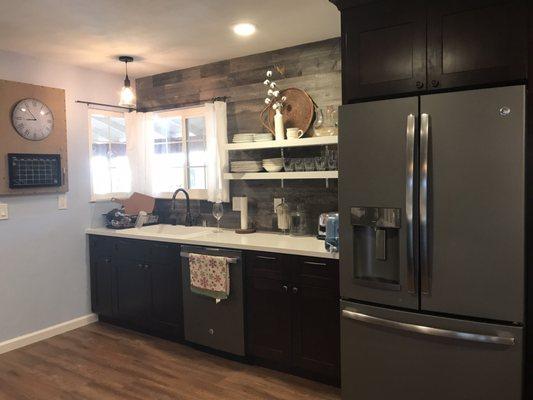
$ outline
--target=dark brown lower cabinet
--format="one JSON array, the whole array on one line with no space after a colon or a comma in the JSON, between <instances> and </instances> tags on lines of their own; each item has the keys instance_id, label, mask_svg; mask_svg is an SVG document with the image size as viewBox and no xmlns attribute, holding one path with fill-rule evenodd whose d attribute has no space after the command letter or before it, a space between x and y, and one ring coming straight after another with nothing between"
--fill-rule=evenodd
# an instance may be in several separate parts
<instances>
[{"instance_id":1,"label":"dark brown lower cabinet","mask_svg":"<svg viewBox=\"0 0 533 400\"><path fill-rule=\"evenodd\" d=\"M150 303L151 289L149 272L146 266L143 262L118 260L114 263L116 280L115 282L116 288L116 314L124 318L133 320L143 325L148 325L148 319L150 315Z\"/></svg>"},{"instance_id":2,"label":"dark brown lower cabinet","mask_svg":"<svg viewBox=\"0 0 533 400\"><path fill-rule=\"evenodd\" d=\"M338 261L292 256L282 256L278 254L270 260L263 253L259 258L257 253L248 253L246 257L248 278L247 311L247 352L255 363L293 373L335 385L339 385L340 355L339 300L338 277ZM271 271L279 271L277 278L272 275Z\"/></svg>"},{"instance_id":3,"label":"dark brown lower cabinet","mask_svg":"<svg viewBox=\"0 0 533 400\"><path fill-rule=\"evenodd\" d=\"M259 277L250 277L248 284L248 296L247 300L248 318L248 353L282 367L290 362L291 340L291 303L287 284L278 280Z\"/></svg>"},{"instance_id":4,"label":"dark brown lower cabinet","mask_svg":"<svg viewBox=\"0 0 533 400\"><path fill-rule=\"evenodd\" d=\"M150 273L151 283L151 321L162 329L168 329L177 333L177 329L182 326L182 319L181 276L177 260L173 263L148 263Z\"/></svg>"},{"instance_id":5,"label":"dark brown lower cabinet","mask_svg":"<svg viewBox=\"0 0 533 400\"><path fill-rule=\"evenodd\" d=\"M112 276L114 268L112 266L110 256L97 256L91 259L91 297L92 311L98 314L110 317L113 315L113 299Z\"/></svg>"},{"instance_id":6,"label":"dark brown lower cabinet","mask_svg":"<svg viewBox=\"0 0 533 400\"><path fill-rule=\"evenodd\" d=\"M297 293L293 293L293 341L292 345L293 351L293 358L292 363L294 367L302 371L307 372L315 376L323 376L329 381L334 382L338 380L340 357L339 301L331 289L299 285Z\"/></svg>"},{"instance_id":7,"label":"dark brown lower cabinet","mask_svg":"<svg viewBox=\"0 0 533 400\"><path fill-rule=\"evenodd\" d=\"M102 320L134 328L164 337L180 340L183 336L181 282L178 245L162 243L101 237L90 237L91 279L92 310L100 316Z\"/></svg>"}]
</instances>

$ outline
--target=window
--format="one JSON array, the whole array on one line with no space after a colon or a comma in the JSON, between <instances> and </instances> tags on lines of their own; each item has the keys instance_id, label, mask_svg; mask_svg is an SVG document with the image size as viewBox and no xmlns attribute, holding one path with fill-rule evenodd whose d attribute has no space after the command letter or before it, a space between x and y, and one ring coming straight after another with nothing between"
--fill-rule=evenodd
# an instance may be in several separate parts
<instances>
[{"instance_id":1,"label":"window","mask_svg":"<svg viewBox=\"0 0 533 400\"><path fill-rule=\"evenodd\" d=\"M196 107L157 113L154 116L153 121L152 178L153 189L156 193L168 196L181 187L187 189L192 197L198 199L207 199L207 173L205 107Z\"/></svg>"},{"instance_id":2,"label":"window","mask_svg":"<svg viewBox=\"0 0 533 400\"><path fill-rule=\"evenodd\" d=\"M131 192L132 178L127 152L126 144L127 140L124 114L122 113L98 110L89 110L90 153L91 180L92 194L92 200L105 200L129 194Z\"/></svg>"}]
</instances>

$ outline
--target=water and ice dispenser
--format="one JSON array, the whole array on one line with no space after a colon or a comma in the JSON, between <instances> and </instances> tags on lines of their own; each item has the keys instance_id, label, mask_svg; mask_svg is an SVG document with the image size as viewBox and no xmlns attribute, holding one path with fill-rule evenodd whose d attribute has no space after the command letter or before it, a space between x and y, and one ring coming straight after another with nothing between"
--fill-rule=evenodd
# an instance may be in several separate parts
<instances>
[{"instance_id":1,"label":"water and ice dispenser","mask_svg":"<svg viewBox=\"0 0 533 400\"><path fill-rule=\"evenodd\" d=\"M367 207L351 207L351 223L353 231L353 274L355 281L359 284L393 290L399 290L400 273L400 244L401 210L397 208Z\"/></svg>"}]
</instances>

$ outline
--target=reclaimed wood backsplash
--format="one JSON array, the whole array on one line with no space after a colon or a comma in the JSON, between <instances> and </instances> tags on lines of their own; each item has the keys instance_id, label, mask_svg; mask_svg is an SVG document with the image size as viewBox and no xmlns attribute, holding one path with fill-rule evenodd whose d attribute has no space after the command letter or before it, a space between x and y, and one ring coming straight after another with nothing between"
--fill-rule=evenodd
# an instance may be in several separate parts
<instances>
[{"instance_id":1,"label":"reclaimed wood backsplash","mask_svg":"<svg viewBox=\"0 0 533 400\"><path fill-rule=\"evenodd\" d=\"M151 111L188 106L209 101L214 97L227 96L228 122L228 140L230 141L233 134L241 132L265 132L258 115L263 108L266 89L262 82L268 69L274 70L274 77L280 89L295 87L306 90L320 107L341 105L341 59L340 38L326 40L218 62L136 79L137 107L143 111ZM327 189L324 180L285 181L285 188L281 189L279 180L262 181L231 181L231 196L247 195L252 205L252 216L259 229L272 229L273 198L285 196L294 209L298 203L303 205L309 216L310 233L316 226L316 219L320 212L337 210L337 182L330 182ZM230 159L258 159L279 156L279 151L271 150L249 152L230 152ZM290 156L302 157L316 155L320 152L320 147L319 148L293 149L285 152ZM239 221L233 216L228 215L221 220L224 227L224 221Z\"/></svg>"}]
</instances>

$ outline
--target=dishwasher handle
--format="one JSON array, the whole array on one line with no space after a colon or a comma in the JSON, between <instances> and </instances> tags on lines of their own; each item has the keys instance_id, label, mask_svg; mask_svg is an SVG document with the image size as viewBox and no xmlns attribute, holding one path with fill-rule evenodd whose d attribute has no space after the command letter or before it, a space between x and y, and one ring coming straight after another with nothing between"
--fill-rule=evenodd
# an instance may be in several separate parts
<instances>
[{"instance_id":1,"label":"dishwasher handle","mask_svg":"<svg viewBox=\"0 0 533 400\"><path fill-rule=\"evenodd\" d=\"M226 257L228 263L235 264L239 262L240 258L238 257ZM189 258L190 256L190 254L196 254L207 255L209 254L195 253L181 252L180 255L183 258ZM216 257L224 257L224 255L216 255Z\"/></svg>"}]
</instances>

